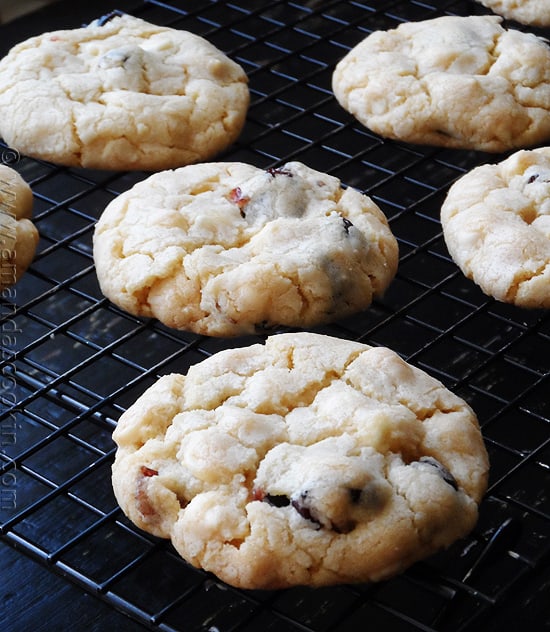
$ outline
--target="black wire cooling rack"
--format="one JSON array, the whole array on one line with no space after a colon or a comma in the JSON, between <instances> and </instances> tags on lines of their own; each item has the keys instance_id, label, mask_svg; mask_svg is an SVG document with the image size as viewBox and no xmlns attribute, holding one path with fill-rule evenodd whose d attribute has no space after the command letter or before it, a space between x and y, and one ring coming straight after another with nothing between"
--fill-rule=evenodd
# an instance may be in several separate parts
<instances>
[{"instance_id":1,"label":"black wire cooling rack","mask_svg":"<svg viewBox=\"0 0 550 632\"><path fill-rule=\"evenodd\" d=\"M35 262L18 285L2 294L0 305L2 341L2 407L0 419L0 534L9 548L38 562L48 572L130 618L138 629L201 631L349 632L362 629L400 631L542 630L550 627L546 598L550 583L550 319L547 312L522 310L490 300L459 272L446 251L439 221L440 206L451 183L478 163L499 161L501 156L392 143L370 133L339 107L329 87L334 64L372 30L391 28L403 21L490 12L474 1L385 1L179 0L136 2L130 12L144 19L201 34L243 66L249 77L252 101L241 139L219 159L245 161L264 168L297 159L371 195L386 214L400 245L400 271L385 296L364 313L317 330L333 335L390 347L469 401L478 415L491 459L490 486L472 535L392 580L379 584L263 592L236 590L185 564L168 545L137 530L121 513L112 494L109 472L115 449L110 435L122 411L162 374L172 371L185 373L190 366L220 349L259 341L254 336L236 340L212 339L167 329L155 321L140 320L118 310L100 294L94 271L91 243L94 224L108 202L146 175L64 168L22 156L1 144L1 160L17 169L32 186L35 196L35 219L41 238ZM60 18L56 28L78 26Z\"/></svg>"}]
</instances>

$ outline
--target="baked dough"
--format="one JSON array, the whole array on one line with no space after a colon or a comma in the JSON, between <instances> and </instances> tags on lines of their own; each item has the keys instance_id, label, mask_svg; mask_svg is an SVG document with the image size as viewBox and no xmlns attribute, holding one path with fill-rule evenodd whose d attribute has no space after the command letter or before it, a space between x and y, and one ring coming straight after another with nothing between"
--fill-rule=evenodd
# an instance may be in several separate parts
<instances>
[{"instance_id":1,"label":"baked dough","mask_svg":"<svg viewBox=\"0 0 550 632\"><path fill-rule=\"evenodd\" d=\"M398 245L381 210L369 197L352 188L344 189L338 179L293 161L279 168L264 170L247 164L218 162L193 165L154 174L110 202L98 221L94 235L94 260L102 293L114 303L133 315L156 318L168 326L213 336L231 336L266 331L278 326L304 327L335 320L369 307L374 297L382 295L397 271Z\"/></svg>"},{"instance_id":2,"label":"baked dough","mask_svg":"<svg viewBox=\"0 0 550 632\"><path fill-rule=\"evenodd\" d=\"M404 23L390 31L375 31L355 47L338 63L333 74L333 91L339 103L369 129L385 137L412 143L495 152L528 147L541 143L550 138L550 49L545 40L524 32L503 29L499 16L474 16L466 17L446 16L425 21Z\"/></svg>"},{"instance_id":3,"label":"baked dough","mask_svg":"<svg viewBox=\"0 0 550 632\"><path fill-rule=\"evenodd\" d=\"M467 404L426 373L406 363L393 351L317 334L303 333L274 335L263 345L225 350L190 368L187 376L172 374L161 377L121 416L113 436L118 446L112 472L114 491L123 511L138 527L157 536L170 539L180 555L194 566L210 571L226 582L242 588L271 589L299 585L313 586L383 580L467 534L477 521L477 506L487 486L488 459L475 415Z\"/></svg>"},{"instance_id":4,"label":"baked dough","mask_svg":"<svg viewBox=\"0 0 550 632\"><path fill-rule=\"evenodd\" d=\"M13 47L0 63L0 133L9 145L26 155L70 166L115 170L139 169L156 170L197 162L217 154L235 141L243 127L249 102L247 78L242 68L201 37L184 31L154 25L129 15L122 15L105 22L96 22L84 28L51 32L29 39Z\"/></svg>"},{"instance_id":5,"label":"baked dough","mask_svg":"<svg viewBox=\"0 0 550 632\"><path fill-rule=\"evenodd\" d=\"M476 0L503 17L528 25L541 27L550 26L550 6L547 0Z\"/></svg>"},{"instance_id":6,"label":"baked dough","mask_svg":"<svg viewBox=\"0 0 550 632\"><path fill-rule=\"evenodd\" d=\"M34 257L39 238L38 231L31 220L33 205L33 195L30 187L17 171L6 165L0 165L0 291L15 284L27 269Z\"/></svg>"},{"instance_id":7,"label":"baked dough","mask_svg":"<svg viewBox=\"0 0 550 632\"><path fill-rule=\"evenodd\" d=\"M466 276L478 284L485 293L501 301L528 308L550 308L550 148L539 148L532 150L520 150L501 162L479 166L461 177L450 189L441 210L441 219L444 237L451 256Z\"/></svg>"}]
</instances>

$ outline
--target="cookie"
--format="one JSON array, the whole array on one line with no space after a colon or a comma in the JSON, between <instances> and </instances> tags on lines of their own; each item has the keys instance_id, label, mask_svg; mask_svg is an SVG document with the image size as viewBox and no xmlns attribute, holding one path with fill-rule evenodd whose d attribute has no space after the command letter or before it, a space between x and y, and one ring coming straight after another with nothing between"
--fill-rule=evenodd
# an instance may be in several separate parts
<instances>
[{"instance_id":1,"label":"cookie","mask_svg":"<svg viewBox=\"0 0 550 632\"><path fill-rule=\"evenodd\" d=\"M496 13L506 18L511 19L523 24L541 27L550 26L550 10L547 0L476 0Z\"/></svg>"},{"instance_id":2,"label":"cookie","mask_svg":"<svg viewBox=\"0 0 550 632\"><path fill-rule=\"evenodd\" d=\"M373 32L349 52L336 66L332 80L333 90L338 102L368 128L384 137L411 143L494 152L530 147L550 138L550 49L545 40L534 35L502 27L500 16L446 16L425 21L404 23L392 30Z\"/></svg>"},{"instance_id":3,"label":"cookie","mask_svg":"<svg viewBox=\"0 0 550 632\"><path fill-rule=\"evenodd\" d=\"M247 78L242 68L204 39L189 32L155 25L129 15L121 15L107 21L97 21L87 27L46 33L17 44L0 62L0 132L7 143L26 155L69 166L114 170L157 170L180 166L206 159L222 151L236 140L244 124L249 101Z\"/></svg>"},{"instance_id":4,"label":"cookie","mask_svg":"<svg viewBox=\"0 0 550 632\"><path fill-rule=\"evenodd\" d=\"M113 490L124 513L140 528L162 538L169 538L180 555L194 566L211 572L227 583L243 588L270 589L301 585L315 586L384 580L467 534L477 521L477 508L486 488L488 459L476 417L469 406L435 379L401 359L394 351L318 334L301 332L273 335L263 344L221 351L189 369L187 375L172 374L161 377L121 417L112 437L118 445L112 471Z\"/></svg>"},{"instance_id":5,"label":"cookie","mask_svg":"<svg viewBox=\"0 0 550 632\"><path fill-rule=\"evenodd\" d=\"M335 320L368 307L375 296L380 296L392 280L397 268L398 246L384 214L369 197L352 188L344 188L338 179L291 161L280 168L264 170L244 163L221 162L193 165L154 174L113 200L103 212L94 232L94 260L102 294L126 311L137 316L154 317L170 327L213 336L231 336L271 330L279 326L304 327Z\"/></svg>"},{"instance_id":6,"label":"cookie","mask_svg":"<svg viewBox=\"0 0 550 632\"><path fill-rule=\"evenodd\" d=\"M527 308L550 308L550 148L539 148L532 150L520 150L498 164L484 164L463 175L450 189L441 209L441 219L444 237L450 254L465 275L479 285L483 292L501 301Z\"/></svg>"},{"instance_id":7,"label":"cookie","mask_svg":"<svg viewBox=\"0 0 550 632\"><path fill-rule=\"evenodd\" d=\"M39 234L31 219L33 204L33 195L30 187L18 172L6 165L0 165L0 291L15 284L27 269L34 257L39 238Z\"/></svg>"}]
</instances>

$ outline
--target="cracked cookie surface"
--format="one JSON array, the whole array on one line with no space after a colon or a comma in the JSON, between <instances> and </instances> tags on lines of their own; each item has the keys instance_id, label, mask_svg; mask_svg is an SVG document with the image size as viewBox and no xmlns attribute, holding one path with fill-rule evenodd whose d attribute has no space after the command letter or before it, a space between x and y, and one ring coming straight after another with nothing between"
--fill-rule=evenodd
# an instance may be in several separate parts
<instances>
[{"instance_id":1,"label":"cracked cookie surface","mask_svg":"<svg viewBox=\"0 0 550 632\"><path fill-rule=\"evenodd\" d=\"M520 150L499 163L482 165L465 174L450 189L441 209L441 219L444 237L450 254L465 275L481 287L484 293L501 301L528 308L550 308L550 148L539 148L532 150Z\"/></svg>"},{"instance_id":2,"label":"cracked cookie surface","mask_svg":"<svg viewBox=\"0 0 550 632\"><path fill-rule=\"evenodd\" d=\"M476 0L481 4L489 8L498 14L506 18L515 20L523 24L542 27L546 26L550 26L550 9L547 0Z\"/></svg>"},{"instance_id":3,"label":"cracked cookie surface","mask_svg":"<svg viewBox=\"0 0 550 632\"><path fill-rule=\"evenodd\" d=\"M119 170L135 169L156 170L185 165L214 156L236 140L244 124L249 102L249 94L246 75L241 67L204 39L189 32L155 25L129 15L122 15L103 23L97 22L83 28L50 32L27 40L13 47L0 62L0 129L2 137L12 147L27 155L70 166Z\"/></svg>"},{"instance_id":4,"label":"cracked cookie surface","mask_svg":"<svg viewBox=\"0 0 550 632\"><path fill-rule=\"evenodd\" d=\"M112 437L118 445L112 473L113 488L122 510L137 526L157 536L170 539L181 556L191 564L216 574L222 580L238 587L270 589L299 585L317 585L384 580L469 533L477 519L477 506L486 488L488 461L476 416L465 402L427 374L402 360L394 351L317 334L305 333L271 335L264 344L222 351L189 369L187 375L172 374L161 377L121 417Z\"/></svg>"},{"instance_id":5,"label":"cracked cookie surface","mask_svg":"<svg viewBox=\"0 0 550 632\"><path fill-rule=\"evenodd\" d=\"M495 152L530 147L550 138L550 48L542 38L512 29L503 29L499 16L475 16L465 17L448 16L425 21L404 23L390 31L375 31L356 46L337 64L332 78L334 94L341 105L367 127L385 137L412 143Z\"/></svg>"},{"instance_id":6,"label":"cracked cookie surface","mask_svg":"<svg viewBox=\"0 0 550 632\"><path fill-rule=\"evenodd\" d=\"M39 238L38 231L32 221L33 197L31 188L19 173L6 165L0 165L0 290L10 287L18 281L27 269L34 257Z\"/></svg>"},{"instance_id":7,"label":"cracked cookie surface","mask_svg":"<svg viewBox=\"0 0 550 632\"><path fill-rule=\"evenodd\" d=\"M352 188L344 189L338 179L294 162L267 171L244 163L203 163L152 175L115 199L103 212L94 232L94 258L101 291L113 302L132 314L156 318L168 326L214 336L232 336L268 330L279 325L304 327L333 320L367 308L374 297L381 295L394 277L398 259L397 243L382 212L369 197Z\"/></svg>"}]
</instances>

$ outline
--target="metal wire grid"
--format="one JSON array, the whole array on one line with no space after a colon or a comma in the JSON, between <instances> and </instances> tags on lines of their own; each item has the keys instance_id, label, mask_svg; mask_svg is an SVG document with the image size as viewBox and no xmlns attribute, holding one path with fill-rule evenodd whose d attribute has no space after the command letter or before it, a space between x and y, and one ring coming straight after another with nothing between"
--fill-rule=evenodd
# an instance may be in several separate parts
<instances>
[{"instance_id":1,"label":"metal wire grid","mask_svg":"<svg viewBox=\"0 0 550 632\"><path fill-rule=\"evenodd\" d=\"M256 335L236 340L211 339L168 329L155 322L133 318L114 307L99 293L91 253L92 227L107 203L145 175L68 169L19 156L2 144L2 159L21 171L35 192L35 220L42 236L36 260L21 282L1 297L3 409L0 419L0 531L5 541L152 630L255 630L345 632L369 625L374 629L463 631L476 629L493 630L521 610L524 623L537 614L550 556L550 489L549 400L550 320L546 312L526 311L493 302L462 276L446 252L439 222L439 208L450 184L470 167L499 157L388 142L367 131L337 105L330 90L331 69L347 50L374 29L448 13L463 14L487 12L475 2L328 2L250 1L221 2L184 0L169 2L148 1L136 5L135 16L201 34L240 63L249 75L252 100L247 124L240 141L220 158L245 161L264 168L297 159L370 194L386 213L400 245L400 271L385 296L364 313L317 330L390 348L436 377L472 404L481 422L491 458L491 483L476 530L468 538L394 579L379 585L263 592L235 590L186 565L167 544L136 530L118 510L110 485L110 467L115 450L110 435L120 413L162 373L181 371L220 349L259 341Z\"/></svg>"}]
</instances>

